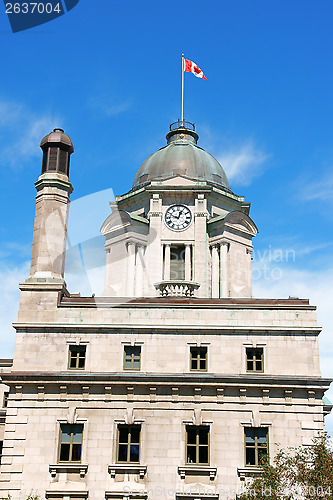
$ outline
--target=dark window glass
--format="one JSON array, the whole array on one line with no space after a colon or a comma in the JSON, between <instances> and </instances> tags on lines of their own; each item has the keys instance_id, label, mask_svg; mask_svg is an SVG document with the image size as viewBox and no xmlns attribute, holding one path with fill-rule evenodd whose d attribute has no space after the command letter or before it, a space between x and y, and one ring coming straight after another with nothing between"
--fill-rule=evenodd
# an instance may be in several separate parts
<instances>
[{"instance_id":1,"label":"dark window glass","mask_svg":"<svg viewBox=\"0 0 333 500\"><path fill-rule=\"evenodd\" d=\"M186 462L189 464L209 464L209 426L186 426Z\"/></svg>"},{"instance_id":2,"label":"dark window glass","mask_svg":"<svg viewBox=\"0 0 333 500\"><path fill-rule=\"evenodd\" d=\"M200 446L199 449L199 463L202 464L207 464L208 462L208 446Z\"/></svg>"},{"instance_id":3,"label":"dark window glass","mask_svg":"<svg viewBox=\"0 0 333 500\"><path fill-rule=\"evenodd\" d=\"M7 390L5 393L4 391L3 400L3 406L5 409L8 405L8 401L9 393Z\"/></svg>"},{"instance_id":4,"label":"dark window glass","mask_svg":"<svg viewBox=\"0 0 333 500\"><path fill-rule=\"evenodd\" d=\"M47 151L49 151L48 162L47 166L47 170L53 171L57 170L58 152L58 148L52 147Z\"/></svg>"},{"instance_id":5,"label":"dark window glass","mask_svg":"<svg viewBox=\"0 0 333 500\"><path fill-rule=\"evenodd\" d=\"M246 355L247 371L262 372L263 370L263 348L246 348Z\"/></svg>"},{"instance_id":6,"label":"dark window glass","mask_svg":"<svg viewBox=\"0 0 333 500\"><path fill-rule=\"evenodd\" d=\"M43 152L42 169L42 173L46 172L47 167L48 151L49 150L47 150Z\"/></svg>"},{"instance_id":7,"label":"dark window glass","mask_svg":"<svg viewBox=\"0 0 333 500\"><path fill-rule=\"evenodd\" d=\"M246 465L261 466L264 459L268 454L268 428L245 428L245 457Z\"/></svg>"},{"instance_id":8,"label":"dark window glass","mask_svg":"<svg viewBox=\"0 0 333 500\"><path fill-rule=\"evenodd\" d=\"M79 424L62 424L60 430L60 442L59 461L72 462L81 462L82 445L83 425Z\"/></svg>"},{"instance_id":9,"label":"dark window glass","mask_svg":"<svg viewBox=\"0 0 333 500\"><path fill-rule=\"evenodd\" d=\"M68 152L64 150L60 149L59 154L59 172L66 174L67 174L67 164Z\"/></svg>"},{"instance_id":10,"label":"dark window glass","mask_svg":"<svg viewBox=\"0 0 333 500\"><path fill-rule=\"evenodd\" d=\"M140 433L141 429L140 425L118 425L118 451L117 455L118 459L118 462L133 463L139 463L140 453Z\"/></svg>"},{"instance_id":11,"label":"dark window glass","mask_svg":"<svg viewBox=\"0 0 333 500\"><path fill-rule=\"evenodd\" d=\"M200 371L206 371L207 369L207 347L191 347L190 350L191 361L190 362L191 370Z\"/></svg>"},{"instance_id":12,"label":"dark window glass","mask_svg":"<svg viewBox=\"0 0 333 500\"><path fill-rule=\"evenodd\" d=\"M69 346L69 369L84 369L85 367L86 353L86 346L84 345L73 345Z\"/></svg>"},{"instance_id":13,"label":"dark window glass","mask_svg":"<svg viewBox=\"0 0 333 500\"><path fill-rule=\"evenodd\" d=\"M170 248L170 280L185 280L185 245L172 245Z\"/></svg>"}]
</instances>

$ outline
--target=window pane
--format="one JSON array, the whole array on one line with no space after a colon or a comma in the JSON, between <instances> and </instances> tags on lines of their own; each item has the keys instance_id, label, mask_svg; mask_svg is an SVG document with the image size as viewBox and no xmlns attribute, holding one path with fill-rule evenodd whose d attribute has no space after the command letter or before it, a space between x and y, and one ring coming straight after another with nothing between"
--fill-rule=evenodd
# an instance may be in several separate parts
<instances>
[{"instance_id":1,"label":"window pane","mask_svg":"<svg viewBox=\"0 0 333 500\"><path fill-rule=\"evenodd\" d=\"M247 428L245 429L246 443L249 444L253 444L254 446L255 440L255 429L253 428Z\"/></svg>"},{"instance_id":2,"label":"window pane","mask_svg":"<svg viewBox=\"0 0 333 500\"><path fill-rule=\"evenodd\" d=\"M256 371L261 371L262 369L262 364L261 360L257 360L256 363Z\"/></svg>"},{"instance_id":3,"label":"window pane","mask_svg":"<svg viewBox=\"0 0 333 500\"><path fill-rule=\"evenodd\" d=\"M187 463L196 463L196 447L194 446L187 446Z\"/></svg>"},{"instance_id":4,"label":"window pane","mask_svg":"<svg viewBox=\"0 0 333 500\"><path fill-rule=\"evenodd\" d=\"M70 368L76 368L76 359L75 357L71 357L70 362Z\"/></svg>"},{"instance_id":5,"label":"window pane","mask_svg":"<svg viewBox=\"0 0 333 500\"><path fill-rule=\"evenodd\" d=\"M85 364L85 359L84 357L80 357L79 360L78 367L80 368L84 368Z\"/></svg>"},{"instance_id":6,"label":"window pane","mask_svg":"<svg viewBox=\"0 0 333 500\"><path fill-rule=\"evenodd\" d=\"M125 360L125 367L126 369L130 369L132 366L131 357L126 357Z\"/></svg>"},{"instance_id":7,"label":"window pane","mask_svg":"<svg viewBox=\"0 0 333 500\"><path fill-rule=\"evenodd\" d=\"M199 433L199 444L208 444L208 440L209 428L207 427L200 427L198 431Z\"/></svg>"},{"instance_id":8,"label":"window pane","mask_svg":"<svg viewBox=\"0 0 333 500\"><path fill-rule=\"evenodd\" d=\"M119 428L119 443L127 443L128 441L128 428L120 427Z\"/></svg>"},{"instance_id":9,"label":"window pane","mask_svg":"<svg viewBox=\"0 0 333 500\"><path fill-rule=\"evenodd\" d=\"M265 428L258 428L257 430L258 444L266 444L267 442L267 429Z\"/></svg>"},{"instance_id":10,"label":"window pane","mask_svg":"<svg viewBox=\"0 0 333 500\"><path fill-rule=\"evenodd\" d=\"M68 444L61 444L60 453L60 461L69 461L69 457L70 445Z\"/></svg>"},{"instance_id":11,"label":"window pane","mask_svg":"<svg viewBox=\"0 0 333 500\"><path fill-rule=\"evenodd\" d=\"M197 359L192 359L191 362L191 368L192 370L196 370L197 368Z\"/></svg>"},{"instance_id":12,"label":"window pane","mask_svg":"<svg viewBox=\"0 0 333 500\"><path fill-rule=\"evenodd\" d=\"M208 464L208 446L200 446L199 449L199 463L204 464Z\"/></svg>"},{"instance_id":13,"label":"window pane","mask_svg":"<svg viewBox=\"0 0 333 500\"><path fill-rule=\"evenodd\" d=\"M72 461L80 461L81 459L81 451L82 445L80 444L73 444L72 451Z\"/></svg>"},{"instance_id":14,"label":"window pane","mask_svg":"<svg viewBox=\"0 0 333 500\"><path fill-rule=\"evenodd\" d=\"M267 448L259 448L258 452L259 464L260 466L262 463L262 461L266 459L267 455Z\"/></svg>"},{"instance_id":15,"label":"window pane","mask_svg":"<svg viewBox=\"0 0 333 500\"><path fill-rule=\"evenodd\" d=\"M139 443L140 441L140 428L138 427L132 427L131 432L131 443Z\"/></svg>"},{"instance_id":16,"label":"window pane","mask_svg":"<svg viewBox=\"0 0 333 500\"><path fill-rule=\"evenodd\" d=\"M188 426L187 429L187 443L190 444L196 444L196 428L193 426Z\"/></svg>"},{"instance_id":17,"label":"window pane","mask_svg":"<svg viewBox=\"0 0 333 500\"><path fill-rule=\"evenodd\" d=\"M82 443L82 433L83 429L81 425L76 425L74 426L73 427L73 443Z\"/></svg>"},{"instance_id":18,"label":"window pane","mask_svg":"<svg viewBox=\"0 0 333 500\"><path fill-rule=\"evenodd\" d=\"M136 369L140 369L140 358L134 358L133 363L133 368Z\"/></svg>"},{"instance_id":19,"label":"window pane","mask_svg":"<svg viewBox=\"0 0 333 500\"><path fill-rule=\"evenodd\" d=\"M64 443L70 443L71 433L71 425L62 425L61 428L61 442Z\"/></svg>"},{"instance_id":20,"label":"window pane","mask_svg":"<svg viewBox=\"0 0 333 500\"><path fill-rule=\"evenodd\" d=\"M246 451L246 465L256 465L255 460L255 449L253 448L247 448Z\"/></svg>"},{"instance_id":21,"label":"window pane","mask_svg":"<svg viewBox=\"0 0 333 500\"><path fill-rule=\"evenodd\" d=\"M253 371L253 361L247 361L247 370L249 371Z\"/></svg>"},{"instance_id":22,"label":"window pane","mask_svg":"<svg viewBox=\"0 0 333 500\"><path fill-rule=\"evenodd\" d=\"M139 462L139 445L130 445L130 462Z\"/></svg>"},{"instance_id":23,"label":"window pane","mask_svg":"<svg viewBox=\"0 0 333 500\"><path fill-rule=\"evenodd\" d=\"M205 370L206 368L206 361L205 359L201 359L200 362L200 368L201 370Z\"/></svg>"},{"instance_id":24,"label":"window pane","mask_svg":"<svg viewBox=\"0 0 333 500\"><path fill-rule=\"evenodd\" d=\"M125 445L119 444L118 455L118 461L121 462L127 462L127 445Z\"/></svg>"},{"instance_id":25,"label":"window pane","mask_svg":"<svg viewBox=\"0 0 333 500\"><path fill-rule=\"evenodd\" d=\"M133 346L132 349L133 355L136 357L140 357L141 349L141 347L139 346Z\"/></svg>"},{"instance_id":26,"label":"window pane","mask_svg":"<svg viewBox=\"0 0 333 500\"><path fill-rule=\"evenodd\" d=\"M200 357L205 359L206 357L207 352L207 348L200 348L199 351Z\"/></svg>"}]
</instances>

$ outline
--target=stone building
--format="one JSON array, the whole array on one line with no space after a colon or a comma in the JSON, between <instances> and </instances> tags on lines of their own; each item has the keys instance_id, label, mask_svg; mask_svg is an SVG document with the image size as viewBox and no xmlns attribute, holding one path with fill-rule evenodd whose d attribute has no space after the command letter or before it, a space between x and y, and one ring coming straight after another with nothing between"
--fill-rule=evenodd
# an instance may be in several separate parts
<instances>
[{"instance_id":1,"label":"stone building","mask_svg":"<svg viewBox=\"0 0 333 500\"><path fill-rule=\"evenodd\" d=\"M235 497L235 492L253 476L260 473L260 457L275 455L278 446L307 445L318 432L324 429L324 415L330 410L322 399L331 382L320 375L316 310L306 299L254 299L251 290L251 263L252 241L258 230L249 215L250 204L230 190L226 175L218 161L197 145L198 136L192 124L178 122L170 127L166 146L153 154L142 164L128 193L118 197L101 229L105 239L106 260L105 289L102 297L84 297L67 291L64 274L69 203L72 186L69 179L70 157L74 150L71 140L61 129L56 129L42 140L42 172L36 183L37 194L30 276L20 285L21 299L16 328L16 342L12 368L3 368L2 379L8 390L0 479L1 495L23 500L31 491L51 500L128 499L216 500Z\"/></svg>"}]
</instances>

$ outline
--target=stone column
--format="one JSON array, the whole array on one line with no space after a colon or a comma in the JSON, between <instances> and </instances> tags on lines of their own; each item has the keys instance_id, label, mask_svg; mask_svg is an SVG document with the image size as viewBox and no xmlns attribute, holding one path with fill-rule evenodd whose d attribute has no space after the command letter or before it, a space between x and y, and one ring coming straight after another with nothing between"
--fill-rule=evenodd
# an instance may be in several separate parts
<instances>
[{"instance_id":1,"label":"stone column","mask_svg":"<svg viewBox=\"0 0 333 500\"><path fill-rule=\"evenodd\" d=\"M164 281L166 281L170 280L170 244L165 244L164 259Z\"/></svg>"},{"instance_id":2,"label":"stone column","mask_svg":"<svg viewBox=\"0 0 333 500\"><path fill-rule=\"evenodd\" d=\"M219 260L218 247L219 246L216 245L212 246L212 298L219 298Z\"/></svg>"},{"instance_id":3,"label":"stone column","mask_svg":"<svg viewBox=\"0 0 333 500\"><path fill-rule=\"evenodd\" d=\"M136 260L136 268L135 292L135 296L138 297L142 297L143 295L143 261L144 249L142 245L138 245L137 247Z\"/></svg>"},{"instance_id":4,"label":"stone column","mask_svg":"<svg viewBox=\"0 0 333 500\"><path fill-rule=\"evenodd\" d=\"M127 294L129 297L133 297L134 295L135 270L135 243L130 241L127 245Z\"/></svg>"},{"instance_id":5,"label":"stone column","mask_svg":"<svg viewBox=\"0 0 333 500\"><path fill-rule=\"evenodd\" d=\"M186 281L190 281L191 279L191 246L190 244L186 244L185 247L185 279Z\"/></svg>"},{"instance_id":6,"label":"stone column","mask_svg":"<svg viewBox=\"0 0 333 500\"><path fill-rule=\"evenodd\" d=\"M229 289L228 266L228 254L229 244L225 242L224 242L220 244L220 297L225 298L229 297Z\"/></svg>"}]
</instances>

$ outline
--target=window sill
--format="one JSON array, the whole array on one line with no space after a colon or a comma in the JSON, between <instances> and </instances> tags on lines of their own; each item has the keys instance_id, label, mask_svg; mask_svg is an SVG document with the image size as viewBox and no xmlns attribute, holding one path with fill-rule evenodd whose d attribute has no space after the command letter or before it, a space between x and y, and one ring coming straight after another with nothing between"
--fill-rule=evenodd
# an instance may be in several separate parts
<instances>
[{"instance_id":1,"label":"window sill","mask_svg":"<svg viewBox=\"0 0 333 500\"><path fill-rule=\"evenodd\" d=\"M246 477L252 477L259 476L262 474L263 470L261 467L255 466L249 466L242 468L238 468L237 471L241 481L244 481Z\"/></svg>"},{"instance_id":2,"label":"window sill","mask_svg":"<svg viewBox=\"0 0 333 500\"><path fill-rule=\"evenodd\" d=\"M87 464L75 463L63 463L59 464L51 465L49 467L49 471L52 477L55 477L57 473L63 473L61 472L72 473L79 473L80 477L84 477L86 474L88 469L88 465Z\"/></svg>"},{"instance_id":3,"label":"window sill","mask_svg":"<svg viewBox=\"0 0 333 500\"><path fill-rule=\"evenodd\" d=\"M210 480L214 480L216 476L217 472L217 468L208 466L200 465L188 465L184 466L178 467L178 474L180 475L181 479L185 479L185 476L188 475L209 476Z\"/></svg>"},{"instance_id":4,"label":"window sill","mask_svg":"<svg viewBox=\"0 0 333 500\"><path fill-rule=\"evenodd\" d=\"M111 476L111 478L115 478L116 474L121 474L125 473L134 474L138 474L141 480L142 479L143 479L147 471L147 467L146 465L124 464L113 464L108 466L108 471Z\"/></svg>"}]
</instances>

